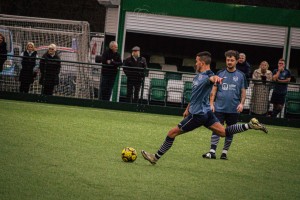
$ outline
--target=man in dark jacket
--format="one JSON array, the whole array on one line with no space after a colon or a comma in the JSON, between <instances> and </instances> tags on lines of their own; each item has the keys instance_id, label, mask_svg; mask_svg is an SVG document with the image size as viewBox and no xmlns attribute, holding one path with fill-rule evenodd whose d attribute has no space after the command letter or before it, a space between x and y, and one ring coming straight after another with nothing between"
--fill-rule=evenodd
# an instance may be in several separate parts
<instances>
[{"instance_id":1,"label":"man in dark jacket","mask_svg":"<svg viewBox=\"0 0 300 200\"><path fill-rule=\"evenodd\" d=\"M121 57L119 53L117 52L118 48L118 45L116 41L111 41L109 45L109 49L105 51L102 55L102 65L103 63L101 75L100 94L100 99L109 101L111 96L112 90L115 80L118 71L118 67L122 65Z\"/></svg>"},{"instance_id":2,"label":"man in dark jacket","mask_svg":"<svg viewBox=\"0 0 300 200\"><path fill-rule=\"evenodd\" d=\"M132 50L132 55L125 60L124 63L124 71L127 77L127 98L130 102L132 100L133 90L134 92L133 102L138 102L140 88L145 75L144 74L144 69L148 67L147 66L146 60L144 57L140 57L140 48L136 45Z\"/></svg>"},{"instance_id":3,"label":"man in dark jacket","mask_svg":"<svg viewBox=\"0 0 300 200\"><path fill-rule=\"evenodd\" d=\"M1 73L3 69L3 65L7 59L7 45L5 41L5 37L0 33L0 71Z\"/></svg>"},{"instance_id":4,"label":"man in dark jacket","mask_svg":"<svg viewBox=\"0 0 300 200\"><path fill-rule=\"evenodd\" d=\"M251 80L248 80L252 77L251 74L251 66L246 60L246 55L244 53L240 53L239 56L238 62L236 66L236 68L244 73L248 82L249 85L249 81Z\"/></svg>"},{"instance_id":5,"label":"man in dark jacket","mask_svg":"<svg viewBox=\"0 0 300 200\"><path fill-rule=\"evenodd\" d=\"M59 84L59 75L61 67L60 57L57 55L56 50L57 48L55 44L50 44L47 52L43 55L41 60L40 61L40 69L41 77L39 83L43 86L42 90L42 94L47 95L53 95L54 86Z\"/></svg>"}]
</instances>

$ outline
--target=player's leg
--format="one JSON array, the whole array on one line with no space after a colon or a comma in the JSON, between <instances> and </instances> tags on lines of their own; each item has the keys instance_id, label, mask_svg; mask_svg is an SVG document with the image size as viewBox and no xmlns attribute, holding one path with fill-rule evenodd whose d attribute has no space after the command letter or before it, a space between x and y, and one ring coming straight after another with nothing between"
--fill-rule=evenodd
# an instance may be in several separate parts
<instances>
[{"instance_id":1,"label":"player's leg","mask_svg":"<svg viewBox=\"0 0 300 200\"><path fill-rule=\"evenodd\" d=\"M272 117L276 118L277 116L281 111L283 107L285 100L285 95L274 93L273 94L271 98L271 103L273 103L273 110L271 116Z\"/></svg>"},{"instance_id":2,"label":"player's leg","mask_svg":"<svg viewBox=\"0 0 300 200\"><path fill-rule=\"evenodd\" d=\"M272 117L276 118L277 116L281 111L283 107L283 105L279 104L273 104L273 110L271 116Z\"/></svg>"},{"instance_id":3,"label":"player's leg","mask_svg":"<svg viewBox=\"0 0 300 200\"><path fill-rule=\"evenodd\" d=\"M194 115L189 115L181 121L177 126L171 129L168 133L166 138L156 153L154 154L149 153L143 150L142 149L141 153L146 160L147 160L152 164L156 164L157 161L171 148L176 137L180 135L181 134L194 130L196 128L200 127L203 123L203 119L200 118Z\"/></svg>"},{"instance_id":4,"label":"player's leg","mask_svg":"<svg viewBox=\"0 0 300 200\"><path fill-rule=\"evenodd\" d=\"M216 159L216 151L218 143L220 139L220 136L217 134L213 132L212 131L211 142L211 146L209 152L206 153L202 155L203 158L214 159ZM214 113L215 115L222 125L224 125L224 123L225 113L217 112Z\"/></svg>"},{"instance_id":5,"label":"player's leg","mask_svg":"<svg viewBox=\"0 0 300 200\"><path fill-rule=\"evenodd\" d=\"M25 81L24 86L23 90L24 88L23 92L28 93L30 88L30 84L32 84L30 82L26 82Z\"/></svg>"},{"instance_id":6,"label":"player's leg","mask_svg":"<svg viewBox=\"0 0 300 200\"><path fill-rule=\"evenodd\" d=\"M130 103L131 102L133 93L134 82L133 78L129 76L127 79L127 99Z\"/></svg>"},{"instance_id":7,"label":"player's leg","mask_svg":"<svg viewBox=\"0 0 300 200\"><path fill-rule=\"evenodd\" d=\"M225 137L224 145L220 159L228 160L227 159L227 154L232 143L233 139L233 135L230 135ZM238 121L239 113L226 113L225 116L226 125L229 126L236 124Z\"/></svg>"},{"instance_id":8,"label":"player's leg","mask_svg":"<svg viewBox=\"0 0 300 200\"><path fill-rule=\"evenodd\" d=\"M155 154L152 154L147 152L143 150L141 152L142 156L152 164L156 164L156 163L172 146L176 136L177 136L182 132L181 130L178 126L173 128L168 132L168 133L164 141L161 146Z\"/></svg>"},{"instance_id":9,"label":"player's leg","mask_svg":"<svg viewBox=\"0 0 300 200\"><path fill-rule=\"evenodd\" d=\"M19 90L21 93L25 93L26 89L25 83L26 82L22 81L21 80Z\"/></svg>"},{"instance_id":10,"label":"player's leg","mask_svg":"<svg viewBox=\"0 0 300 200\"><path fill-rule=\"evenodd\" d=\"M42 93L45 95L53 95L54 88L54 84L53 83L45 82L45 84L43 86L42 92L43 91Z\"/></svg>"},{"instance_id":11,"label":"player's leg","mask_svg":"<svg viewBox=\"0 0 300 200\"><path fill-rule=\"evenodd\" d=\"M142 81L141 78L138 77L135 82L134 89L135 89L134 92L134 102L138 102L139 96L141 85L142 82L140 81Z\"/></svg>"},{"instance_id":12,"label":"player's leg","mask_svg":"<svg viewBox=\"0 0 300 200\"><path fill-rule=\"evenodd\" d=\"M208 128L213 131L220 136L223 137L229 136L238 133L246 131L249 129L261 130L262 131L266 133L268 132L265 126L258 121L257 119L253 118L252 118L249 123L243 124L236 124L229 126L227 126L225 130L224 126L219 122L217 122L211 125L204 125Z\"/></svg>"},{"instance_id":13,"label":"player's leg","mask_svg":"<svg viewBox=\"0 0 300 200\"><path fill-rule=\"evenodd\" d=\"M108 101L110 100L111 92L111 91L113 87L114 81L114 77L110 75L104 74L102 74L100 88L101 88L100 95L102 100L106 100Z\"/></svg>"}]
</instances>

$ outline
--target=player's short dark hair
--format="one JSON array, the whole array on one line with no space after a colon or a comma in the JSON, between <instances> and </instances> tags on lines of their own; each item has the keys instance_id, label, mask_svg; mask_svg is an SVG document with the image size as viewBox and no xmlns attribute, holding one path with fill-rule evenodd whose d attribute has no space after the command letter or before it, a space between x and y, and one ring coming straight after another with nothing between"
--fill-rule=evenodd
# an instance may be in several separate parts
<instances>
[{"instance_id":1,"label":"player's short dark hair","mask_svg":"<svg viewBox=\"0 0 300 200\"><path fill-rule=\"evenodd\" d=\"M196 56L200 57L201 60L205 62L206 65L210 65L211 61L211 53L207 51L202 51L204 52L199 52Z\"/></svg>"},{"instance_id":2,"label":"player's short dark hair","mask_svg":"<svg viewBox=\"0 0 300 200\"><path fill-rule=\"evenodd\" d=\"M239 58L239 52L235 50L229 50L225 52L225 57L235 57L237 61Z\"/></svg>"},{"instance_id":3,"label":"player's short dark hair","mask_svg":"<svg viewBox=\"0 0 300 200\"><path fill-rule=\"evenodd\" d=\"M280 58L279 61L283 61L285 64L285 59L284 58Z\"/></svg>"}]
</instances>

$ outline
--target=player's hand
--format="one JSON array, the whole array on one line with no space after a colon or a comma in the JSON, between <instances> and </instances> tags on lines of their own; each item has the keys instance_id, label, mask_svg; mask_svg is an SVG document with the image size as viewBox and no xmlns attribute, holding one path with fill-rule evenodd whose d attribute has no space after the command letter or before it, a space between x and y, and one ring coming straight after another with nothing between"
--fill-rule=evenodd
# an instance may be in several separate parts
<instances>
[{"instance_id":1,"label":"player's hand","mask_svg":"<svg viewBox=\"0 0 300 200\"><path fill-rule=\"evenodd\" d=\"M183 114L183 116L184 118L188 116L189 114L189 112L187 108Z\"/></svg>"},{"instance_id":2,"label":"player's hand","mask_svg":"<svg viewBox=\"0 0 300 200\"><path fill-rule=\"evenodd\" d=\"M284 71L284 67L283 66L280 70L282 73Z\"/></svg>"},{"instance_id":3,"label":"player's hand","mask_svg":"<svg viewBox=\"0 0 300 200\"><path fill-rule=\"evenodd\" d=\"M278 72L280 72L284 71L284 67L282 66L278 66Z\"/></svg>"},{"instance_id":4,"label":"player's hand","mask_svg":"<svg viewBox=\"0 0 300 200\"><path fill-rule=\"evenodd\" d=\"M111 60L107 60L107 64L111 64Z\"/></svg>"},{"instance_id":5,"label":"player's hand","mask_svg":"<svg viewBox=\"0 0 300 200\"><path fill-rule=\"evenodd\" d=\"M215 109L214 105L210 105L210 107L213 113L214 111L215 113Z\"/></svg>"},{"instance_id":6,"label":"player's hand","mask_svg":"<svg viewBox=\"0 0 300 200\"><path fill-rule=\"evenodd\" d=\"M243 104L240 103L237 108L237 112L241 113L243 110Z\"/></svg>"},{"instance_id":7,"label":"player's hand","mask_svg":"<svg viewBox=\"0 0 300 200\"><path fill-rule=\"evenodd\" d=\"M216 76L215 83L216 84L221 84L224 78L222 78L218 76Z\"/></svg>"}]
</instances>

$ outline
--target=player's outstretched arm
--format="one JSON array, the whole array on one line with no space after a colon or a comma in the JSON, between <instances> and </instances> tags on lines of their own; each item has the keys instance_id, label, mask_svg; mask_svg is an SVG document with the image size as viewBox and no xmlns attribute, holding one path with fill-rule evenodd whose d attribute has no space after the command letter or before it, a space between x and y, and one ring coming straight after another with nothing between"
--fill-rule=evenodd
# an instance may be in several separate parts
<instances>
[{"instance_id":1,"label":"player's outstretched arm","mask_svg":"<svg viewBox=\"0 0 300 200\"><path fill-rule=\"evenodd\" d=\"M212 76L209 78L211 82L215 84L216 85L217 84L221 84L224 78L218 77L220 76L214 75L216 76Z\"/></svg>"},{"instance_id":2,"label":"player's outstretched arm","mask_svg":"<svg viewBox=\"0 0 300 200\"><path fill-rule=\"evenodd\" d=\"M211 92L210 95L210 105L212 112L216 112L215 111L214 103L217 90L217 86L215 84L214 87L213 87Z\"/></svg>"}]
</instances>

